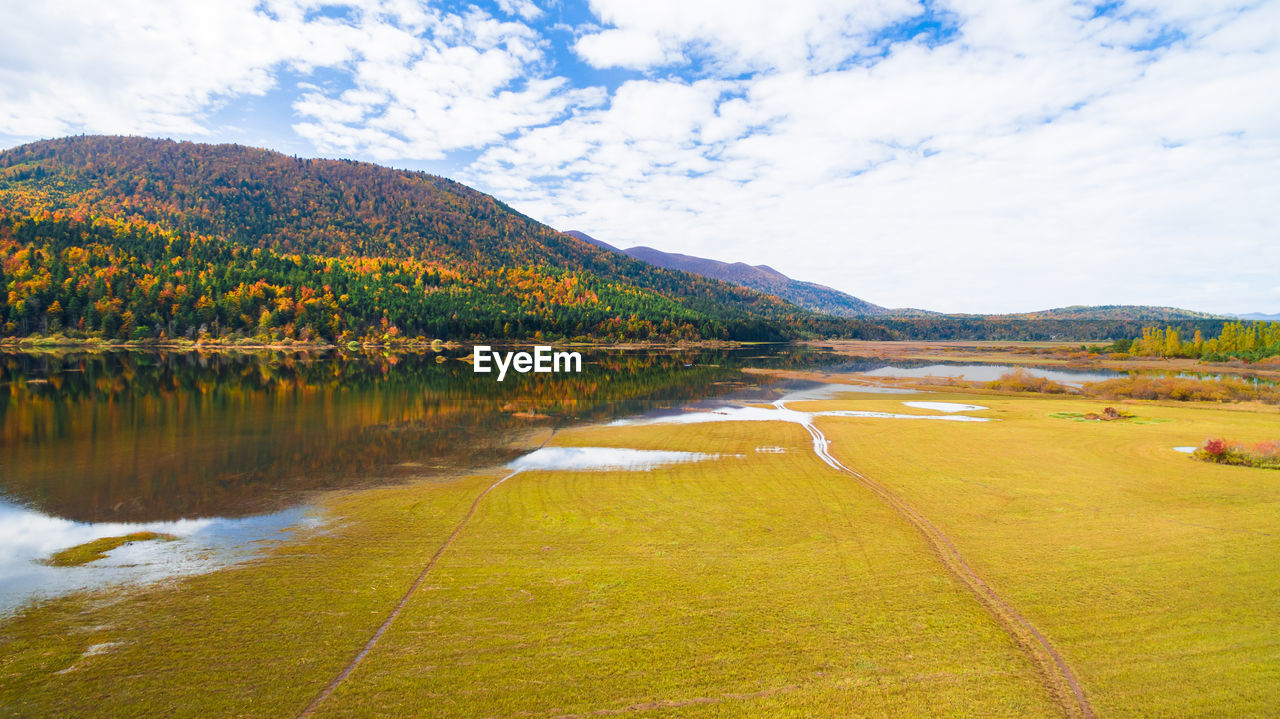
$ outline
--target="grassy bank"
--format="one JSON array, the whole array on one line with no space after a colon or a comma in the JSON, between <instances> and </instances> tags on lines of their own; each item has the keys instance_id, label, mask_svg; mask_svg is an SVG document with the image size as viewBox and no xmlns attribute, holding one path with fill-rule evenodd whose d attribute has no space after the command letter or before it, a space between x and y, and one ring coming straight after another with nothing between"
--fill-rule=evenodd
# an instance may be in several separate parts
<instances>
[{"instance_id":1,"label":"grassy bank","mask_svg":"<svg viewBox=\"0 0 1280 719\"><path fill-rule=\"evenodd\" d=\"M1139 376L1118 378L1085 384L1081 387L1075 387L1043 377L1034 375L1025 369L1020 368L1004 374L996 380L984 383L950 382L948 386L994 390L1000 392L1055 394L1075 394L1110 400L1170 400L1180 402L1259 402L1269 404L1280 404L1280 386L1248 381L1233 377L1212 378L1156 377Z\"/></svg>"}]
</instances>

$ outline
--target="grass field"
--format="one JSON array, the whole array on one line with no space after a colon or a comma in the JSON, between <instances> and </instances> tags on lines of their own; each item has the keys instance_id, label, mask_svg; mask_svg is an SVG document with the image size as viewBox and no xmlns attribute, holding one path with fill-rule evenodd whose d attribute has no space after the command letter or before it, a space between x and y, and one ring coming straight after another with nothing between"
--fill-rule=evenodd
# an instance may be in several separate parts
<instances>
[{"instance_id":1,"label":"grass field","mask_svg":"<svg viewBox=\"0 0 1280 719\"><path fill-rule=\"evenodd\" d=\"M1280 484L1267 471L1208 465L1170 448L1196 444L1216 432L1258 440L1280 431L1280 415L1273 409L1236 406L1126 404L1134 414L1167 422L1074 422L1050 417L1053 413L1100 411L1100 401L958 396L936 398L978 402L992 409L976 415L1001 418L1000 424L943 426L929 422L876 423L865 420L818 420L839 459L886 484L937 524L962 548L971 564L1054 640L1076 668L1100 716L1270 716L1280 704L1280 602ZM862 406L894 403L871 401Z\"/></svg>"},{"instance_id":2,"label":"grass field","mask_svg":"<svg viewBox=\"0 0 1280 719\"><path fill-rule=\"evenodd\" d=\"M552 444L719 453L721 458L642 472L524 471L491 490L360 665L316 708L315 716L559 717L622 714L641 716L1061 716L1064 712L1025 650L940 560L926 537L874 492L819 460L803 426L773 421L585 428L558 433ZM948 536L977 574L1048 637L1074 669L1098 716L1268 716L1280 702L1280 483L1272 471L1204 464L1171 449L1223 434L1246 442L1275 438L1280 417L1274 408L1130 403L1126 410L1166 422L1075 422L1050 416L1101 410L1097 400L954 394L928 398L987 405L990 424L828 417L816 420L837 459L889 489ZM78 596L43 604L0 625L0 714L19 716L296 716L351 661L483 492L506 473L499 469L448 483L423 483L330 496L322 502L330 524L254 563L118 596ZM841 399L788 405L795 409L852 409L923 414L886 395L850 395Z\"/></svg>"}]
</instances>

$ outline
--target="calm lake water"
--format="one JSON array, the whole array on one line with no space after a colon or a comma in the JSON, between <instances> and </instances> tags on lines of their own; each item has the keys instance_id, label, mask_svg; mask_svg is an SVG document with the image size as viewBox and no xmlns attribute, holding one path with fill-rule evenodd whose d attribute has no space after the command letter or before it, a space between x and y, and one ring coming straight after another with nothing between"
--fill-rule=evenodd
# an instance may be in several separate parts
<instances>
[{"instance_id":1,"label":"calm lake water","mask_svg":"<svg viewBox=\"0 0 1280 719\"><path fill-rule=\"evenodd\" d=\"M896 362L892 365L877 367L864 371L868 376L877 377L911 378L932 377L953 377L966 381L988 382L998 379L1005 374L1020 369L1036 377L1042 377L1071 386L1079 386L1085 383L1102 381L1127 375L1119 372L1099 369L1081 370L1027 366L1017 367L1009 365L979 364L968 364L910 363Z\"/></svg>"},{"instance_id":2,"label":"calm lake water","mask_svg":"<svg viewBox=\"0 0 1280 719\"><path fill-rule=\"evenodd\" d=\"M1124 377L1172 377L1205 381L1229 378L1259 385L1275 385L1275 381L1235 374L1211 373L1192 373L1175 371L1141 370L1116 371L1098 368L1080 369L1060 366L1010 365L983 363L943 362L916 360L894 360L890 362L876 358L847 358L834 367L835 371L863 373L871 377L899 378L950 377L965 381L989 382L1016 370L1022 370L1033 376L1046 378L1070 386L1079 387L1083 384Z\"/></svg>"},{"instance_id":3,"label":"calm lake water","mask_svg":"<svg viewBox=\"0 0 1280 719\"><path fill-rule=\"evenodd\" d=\"M552 375L476 375L462 359L471 349L403 354L316 353L70 352L0 354L0 612L33 598L123 581L144 580L201 571L254 555L264 540L279 539L315 520L305 506L316 491L435 477L445 479L474 468L504 464L527 452L531 437L544 428L627 417L759 388L770 380L741 372L742 366L811 367L835 362L825 353L784 345L730 350L632 351L583 348L583 373ZM56 551L97 538L151 530L180 537L179 541L130 544L81 567L48 567L38 561Z\"/></svg>"}]
</instances>

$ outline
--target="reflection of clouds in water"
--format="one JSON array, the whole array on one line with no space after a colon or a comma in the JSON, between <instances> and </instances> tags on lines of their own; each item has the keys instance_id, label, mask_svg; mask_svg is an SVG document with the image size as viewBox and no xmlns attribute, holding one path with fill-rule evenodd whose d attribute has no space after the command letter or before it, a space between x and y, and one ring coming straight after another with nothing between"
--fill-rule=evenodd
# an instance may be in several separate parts
<instances>
[{"instance_id":1,"label":"reflection of clouds in water","mask_svg":"<svg viewBox=\"0 0 1280 719\"><path fill-rule=\"evenodd\" d=\"M241 518L206 518L144 523L83 523L51 516L0 500L0 612L11 611L31 599L52 597L80 590L95 589L114 584L145 582L205 572L253 557L261 548L262 541L285 538L285 531L319 523L303 507L273 514ZM111 551L106 557L80 566L52 567L39 563L53 553L105 537L121 536L139 532L152 532L177 536L177 541L153 540L128 544Z\"/></svg>"},{"instance_id":2,"label":"reflection of clouds in water","mask_svg":"<svg viewBox=\"0 0 1280 719\"><path fill-rule=\"evenodd\" d=\"M6 378L12 378L10 405L29 409L29 420L0 426L0 496L55 516L90 522L148 522L186 517L238 515L304 503L310 490L392 483L437 471L488 466L522 443L535 414L552 415L562 424L605 421L737 392L773 399L772 378L740 372L741 356L773 358L751 363L791 367L812 351L758 346L745 349L702 349L677 351L592 349L583 373L524 375L498 383L461 362L436 363L437 357L471 357L470 348L396 355L280 352L206 354L137 352L5 354ZM23 427L57 427L57 435L32 434Z\"/></svg>"},{"instance_id":3,"label":"reflection of clouds in water","mask_svg":"<svg viewBox=\"0 0 1280 719\"><path fill-rule=\"evenodd\" d=\"M783 421L804 424L809 422L810 414L783 408L739 406L720 408L703 412L689 412L671 415L615 420L609 426L627 426L651 424L689 424L722 421Z\"/></svg>"},{"instance_id":4,"label":"reflection of clouds in water","mask_svg":"<svg viewBox=\"0 0 1280 719\"><path fill-rule=\"evenodd\" d=\"M1198 448L1194 446L1179 446L1173 448L1175 451L1188 454L1193 454Z\"/></svg>"},{"instance_id":5,"label":"reflection of clouds in water","mask_svg":"<svg viewBox=\"0 0 1280 719\"><path fill-rule=\"evenodd\" d=\"M908 401L901 403L906 406L916 408L933 410L950 413L954 412L977 411L989 409L988 407L976 405L959 403L945 402Z\"/></svg>"},{"instance_id":6,"label":"reflection of clouds in water","mask_svg":"<svg viewBox=\"0 0 1280 719\"><path fill-rule=\"evenodd\" d=\"M780 400L771 407L727 407L704 412L693 412L673 415L612 421L611 426L630 426L650 424L688 424L729 421L779 421L810 425L815 417L843 417L930 420L961 422L987 422L995 420L961 415L921 415L849 410L838 410L818 412L802 412L783 407L784 400Z\"/></svg>"},{"instance_id":7,"label":"reflection of clouds in water","mask_svg":"<svg viewBox=\"0 0 1280 719\"><path fill-rule=\"evenodd\" d=\"M789 391L780 400L784 402L831 399L847 393L872 394L919 394L919 390L889 386L838 384L825 384L820 386Z\"/></svg>"},{"instance_id":8,"label":"reflection of clouds in water","mask_svg":"<svg viewBox=\"0 0 1280 719\"><path fill-rule=\"evenodd\" d=\"M863 372L864 376L896 378L923 378L927 377L944 378L954 377L966 381L993 381L1008 373L1016 371L1024 371L1033 376L1045 378L1071 386L1079 386L1083 383L1101 381L1123 376L1121 373L1108 370L1083 370L1049 369L1025 366L980 364L976 365L954 364L938 364L919 367L910 367L886 366Z\"/></svg>"},{"instance_id":9,"label":"reflection of clouds in water","mask_svg":"<svg viewBox=\"0 0 1280 719\"><path fill-rule=\"evenodd\" d=\"M815 416L826 416L872 418L950 421L957 422L988 422L993 420L986 418L974 417L963 415L920 415L862 411L832 411L815 413Z\"/></svg>"},{"instance_id":10,"label":"reflection of clouds in water","mask_svg":"<svg viewBox=\"0 0 1280 719\"><path fill-rule=\"evenodd\" d=\"M507 466L515 471L537 470L644 470L666 465L686 463L718 458L721 455L686 452L595 447L545 447L517 459Z\"/></svg>"}]
</instances>

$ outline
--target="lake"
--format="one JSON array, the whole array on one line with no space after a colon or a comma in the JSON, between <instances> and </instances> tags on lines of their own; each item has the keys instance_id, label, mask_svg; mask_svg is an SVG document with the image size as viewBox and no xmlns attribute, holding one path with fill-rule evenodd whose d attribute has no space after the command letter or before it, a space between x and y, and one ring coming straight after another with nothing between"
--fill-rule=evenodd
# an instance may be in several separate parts
<instances>
[{"instance_id":1,"label":"lake","mask_svg":"<svg viewBox=\"0 0 1280 719\"><path fill-rule=\"evenodd\" d=\"M915 362L907 360L897 360L887 363L872 360L846 363L839 368L844 371L859 372L871 377L901 378L952 377L965 381L986 382L997 380L1003 375L1020 369L1033 376L1046 378L1070 386L1078 387L1085 383L1095 382L1126 376L1124 373L1102 369L1072 369L1057 367L1018 366L981 363L957 363Z\"/></svg>"},{"instance_id":2,"label":"lake","mask_svg":"<svg viewBox=\"0 0 1280 719\"><path fill-rule=\"evenodd\" d=\"M771 378L741 372L742 366L810 367L834 363L834 356L800 347L774 345L720 350L624 350L583 348L583 373L510 375L500 384L493 375L476 375L465 361L471 348L430 352L64 352L0 353L0 612L30 599L119 582L147 580L202 571L253 556L263 545L317 521L307 506L316 492L406 481L447 481L471 470L507 463L528 452L548 428L634 416L708 399L759 391ZM39 562L53 552L101 537L117 536L151 530L181 540L125 545L105 558L78 567L50 567Z\"/></svg>"}]
</instances>

